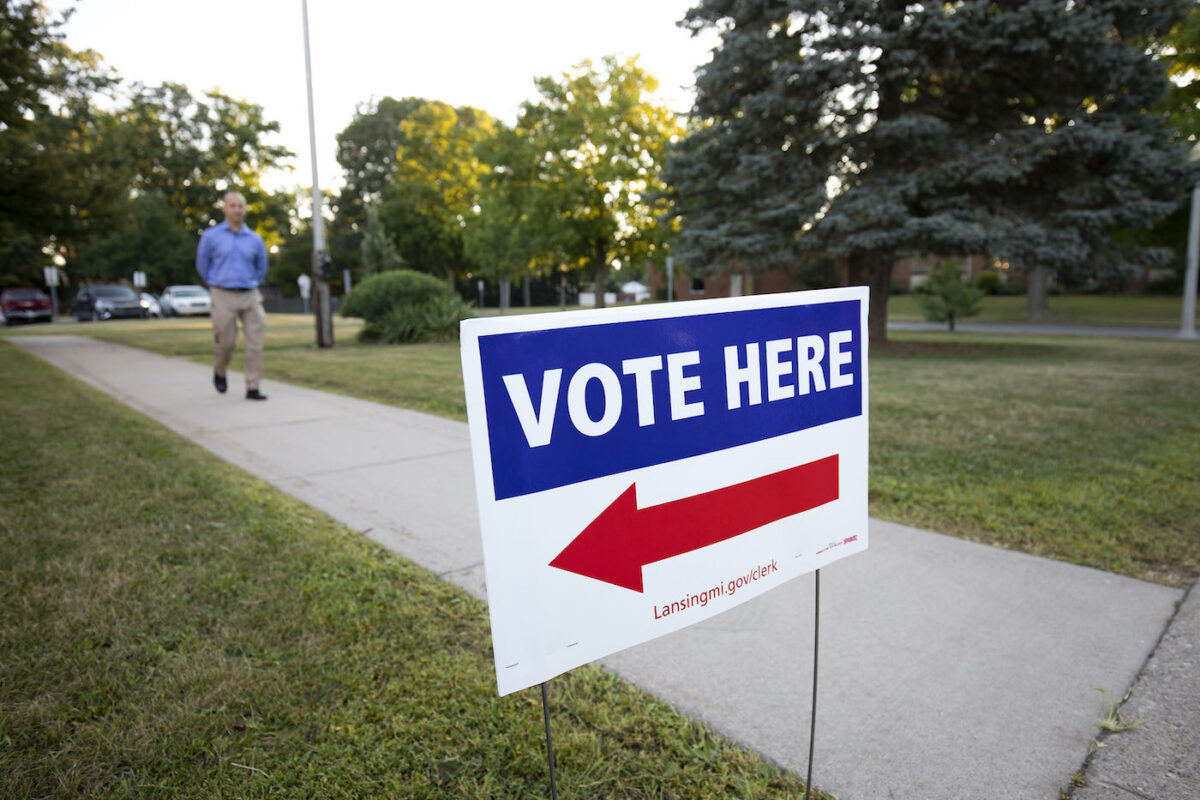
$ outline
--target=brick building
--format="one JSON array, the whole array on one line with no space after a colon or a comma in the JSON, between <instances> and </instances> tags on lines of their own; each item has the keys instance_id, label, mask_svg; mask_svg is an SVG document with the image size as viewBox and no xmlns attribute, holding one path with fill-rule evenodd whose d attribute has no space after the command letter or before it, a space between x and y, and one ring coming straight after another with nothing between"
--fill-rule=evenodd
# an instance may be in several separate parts
<instances>
[{"instance_id":1,"label":"brick building","mask_svg":"<svg viewBox=\"0 0 1200 800\"><path fill-rule=\"evenodd\" d=\"M786 267L771 270L752 276L747 276L744 262L734 261L727 270L702 278L692 278L676 268L674 278L674 298L681 300L725 297L793 291L813 288L806 275L820 274L819 256L811 256ZM989 267L1007 273L1007 265L993 263L993 259L985 255L975 254L970 256L953 258L933 255L910 257L897 260L892 273L892 285L906 292L918 287L941 261L955 260L971 280ZM665 290L666 278L664 271L652 266L647 276L652 296L658 296ZM835 259L833 263L835 282L840 285L848 283L845 259Z\"/></svg>"}]
</instances>

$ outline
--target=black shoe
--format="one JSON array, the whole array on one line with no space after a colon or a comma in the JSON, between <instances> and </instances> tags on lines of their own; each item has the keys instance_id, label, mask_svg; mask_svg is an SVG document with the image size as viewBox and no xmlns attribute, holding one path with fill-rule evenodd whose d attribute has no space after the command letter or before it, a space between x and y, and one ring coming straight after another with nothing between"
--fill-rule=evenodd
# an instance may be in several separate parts
<instances>
[{"instance_id":1,"label":"black shoe","mask_svg":"<svg viewBox=\"0 0 1200 800\"><path fill-rule=\"evenodd\" d=\"M214 386L219 393L225 393L227 390L227 380L225 376L214 374Z\"/></svg>"},{"instance_id":2,"label":"black shoe","mask_svg":"<svg viewBox=\"0 0 1200 800\"><path fill-rule=\"evenodd\" d=\"M266 395L262 394L258 389L249 389L246 393L246 399L251 400L258 400L262 401L268 399Z\"/></svg>"}]
</instances>

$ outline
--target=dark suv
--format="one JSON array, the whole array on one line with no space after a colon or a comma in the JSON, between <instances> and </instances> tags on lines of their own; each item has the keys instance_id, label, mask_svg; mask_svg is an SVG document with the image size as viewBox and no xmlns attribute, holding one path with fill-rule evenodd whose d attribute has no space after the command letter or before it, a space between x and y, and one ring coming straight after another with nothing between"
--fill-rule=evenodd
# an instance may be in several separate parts
<instances>
[{"instance_id":1,"label":"dark suv","mask_svg":"<svg viewBox=\"0 0 1200 800\"><path fill-rule=\"evenodd\" d=\"M83 287L78 293L71 311L78 321L103 320L118 318L139 318L147 316L147 309L142 306L140 296L130 287L116 285L95 285Z\"/></svg>"}]
</instances>

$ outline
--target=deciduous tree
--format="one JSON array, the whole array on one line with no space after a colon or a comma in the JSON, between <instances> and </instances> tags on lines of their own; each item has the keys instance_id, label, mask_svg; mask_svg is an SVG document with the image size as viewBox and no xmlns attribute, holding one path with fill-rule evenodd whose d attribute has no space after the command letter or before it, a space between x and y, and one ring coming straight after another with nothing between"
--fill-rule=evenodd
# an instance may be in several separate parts
<instances>
[{"instance_id":1,"label":"deciduous tree","mask_svg":"<svg viewBox=\"0 0 1200 800\"><path fill-rule=\"evenodd\" d=\"M391 183L395 170L398 149L405 139L400 125L413 112L428 101L420 98L408 97L398 100L389 96L360 106L350 124L337 135L337 160L343 171L344 184L335 202L336 214L330 229L331 245L334 249L335 260L354 269L358 268L361 256L361 244L367 219L367 209L381 202L384 189Z\"/></svg>"},{"instance_id":2,"label":"deciduous tree","mask_svg":"<svg viewBox=\"0 0 1200 800\"><path fill-rule=\"evenodd\" d=\"M389 230L395 234L398 253L411 268L444 276L452 286L457 275L471 267L464 256L463 231L478 202L481 180L487 169L475 152L477 145L491 136L495 128L493 119L485 112L469 107L457 108L431 100L414 109L400 125L403 140L396 152L397 159L391 182L383 191L382 218Z\"/></svg>"},{"instance_id":3,"label":"deciduous tree","mask_svg":"<svg viewBox=\"0 0 1200 800\"><path fill-rule=\"evenodd\" d=\"M486 168L481 184L477 204L468 218L463 235L465 257L479 265L484 275L494 281L528 281L536 268L551 269L559 264L552 254L538 252L538 244L548 238L543 218L533 208L533 199L537 190L535 168L537 157L531 142L510 128L501 125L492 137L480 143L476 151Z\"/></svg>"},{"instance_id":4,"label":"deciduous tree","mask_svg":"<svg viewBox=\"0 0 1200 800\"><path fill-rule=\"evenodd\" d=\"M49 14L43 3L0 0L0 257L5 283L40 282L42 266L49 261L44 251L53 245L67 252L76 237L121 211L116 206L125 200L119 184L106 170L113 162L96 142L111 120L94 109L91 96L108 90L115 82L93 51L74 52L62 42L62 19Z\"/></svg>"},{"instance_id":5,"label":"deciduous tree","mask_svg":"<svg viewBox=\"0 0 1200 800\"><path fill-rule=\"evenodd\" d=\"M597 305L602 305L610 265L617 260L628 263L659 243L666 229L658 219L667 210L662 195L661 165L669 142L683 132L671 111L654 98L657 81L632 59L622 61L610 56L598 66L588 61L557 79L546 77L535 80L540 99L524 105L517 127L518 134L530 141L537 192L531 196L530 209L546 223L536 248L543 253L562 252L574 266L587 265L592 275Z\"/></svg>"},{"instance_id":6,"label":"deciduous tree","mask_svg":"<svg viewBox=\"0 0 1200 800\"><path fill-rule=\"evenodd\" d=\"M261 107L249 101L237 99L214 90L197 97L182 84L166 83L159 86L134 85L120 114L125 150L124 157L133 169L131 190L135 193L157 193L164 197L185 229L197 233L222 219L218 206L222 192L234 188L246 197L249 214L262 216L260 232L270 244L281 241L284 231L275 229L274 216L266 214L270 193L262 187L262 176L270 169L283 167L294 154L269 140L280 129L277 122L266 120Z\"/></svg>"}]
</instances>

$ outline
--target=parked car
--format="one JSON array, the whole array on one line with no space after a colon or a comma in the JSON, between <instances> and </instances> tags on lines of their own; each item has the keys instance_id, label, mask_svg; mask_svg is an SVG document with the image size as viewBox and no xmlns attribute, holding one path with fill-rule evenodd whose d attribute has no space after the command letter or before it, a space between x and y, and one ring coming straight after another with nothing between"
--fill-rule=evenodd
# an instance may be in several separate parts
<instances>
[{"instance_id":1,"label":"parked car","mask_svg":"<svg viewBox=\"0 0 1200 800\"><path fill-rule=\"evenodd\" d=\"M211 311L211 306L209 293L203 286L195 285L174 285L166 287L159 299L163 315L167 316L190 315L208 315Z\"/></svg>"},{"instance_id":2,"label":"parked car","mask_svg":"<svg viewBox=\"0 0 1200 800\"><path fill-rule=\"evenodd\" d=\"M53 311L50 298L41 290L33 288L12 288L0 292L0 312L3 316L6 325L12 325L19 321L32 322L38 321L51 322L53 317Z\"/></svg>"},{"instance_id":3,"label":"parked car","mask_svg":"<svg viewBox=\"0 0 1200 800\"><path fill-rule=\"evenodd\" d=\"M163 315L160 303L152 294L145 292L140 292L140 302L149 317L161 318Z\"/></svg>"},{"instance_id":4,"label":"parked car","mask_svg":"<svg viewBox=\"0 0 1200 800\"><path fill-rule=\"evenodd\" d=\"M146 309L142 307L139 295L130 287L118 285L95 285L83 287L79 292L73 306L72 312L78 321L103 320L118 318L139 318L147 316Z\"/></svg>"}]
</instances>

